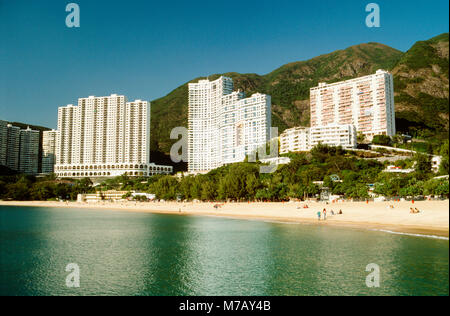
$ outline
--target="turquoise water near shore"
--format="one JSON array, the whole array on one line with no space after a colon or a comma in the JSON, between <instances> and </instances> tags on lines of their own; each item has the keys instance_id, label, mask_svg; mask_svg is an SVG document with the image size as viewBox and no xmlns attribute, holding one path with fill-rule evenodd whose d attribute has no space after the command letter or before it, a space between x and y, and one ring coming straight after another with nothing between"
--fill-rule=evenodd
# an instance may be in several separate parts
<instances>
[{"instance_id":1,"label":"turquoise water near shore","mask_svg":"<svg viewBox=\"0 0 450 316\"><path fill-rule=\"evenodd\" d=\"M373 231L313 225L289 224L207 217L148 214L98 210L15 207L0 206L0 295L449 295L449 240L397 235ZM70 262L80 266L80 288L67 288L65 282L68 273L64 270ZM365 269L371 262L380 266L380 288L368 288L365 281L368 274Z\"/></svg>"}]
</instances>

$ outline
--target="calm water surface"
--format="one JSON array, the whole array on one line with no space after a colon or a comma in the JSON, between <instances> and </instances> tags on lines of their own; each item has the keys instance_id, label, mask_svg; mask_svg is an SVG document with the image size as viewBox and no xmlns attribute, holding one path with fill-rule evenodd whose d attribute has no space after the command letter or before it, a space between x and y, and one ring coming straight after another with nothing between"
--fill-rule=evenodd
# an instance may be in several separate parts
<instances>
[{"instance_id":1,"label":"calm water surface","mask_svg":"<svg viewBox=\"0 0 450 316\"><path fill-rule=\"evenodd\" d=\"M181 216L50 208L0 207L0 295L449 295L449 241L445 240L396 235L378 232L342 228L190 216ZM366 288L365 281L367 274L365 267L370 263L379 264L381 271L381 286L377 288ZM80 289L67 288L65 266L70 263L79 264L81 275Z\"/></svg>"}]
</instances>

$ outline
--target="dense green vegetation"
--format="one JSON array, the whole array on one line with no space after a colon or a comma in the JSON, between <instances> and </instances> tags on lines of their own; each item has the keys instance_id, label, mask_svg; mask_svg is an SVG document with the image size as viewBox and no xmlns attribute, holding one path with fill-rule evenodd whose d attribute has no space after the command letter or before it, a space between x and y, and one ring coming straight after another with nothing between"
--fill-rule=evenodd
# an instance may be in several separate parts
<instances>
[{"instance_id":1,"label":"dense green vegetation","mask_svg":"<svg viewBox=\"0 0 450 316\"><path fill-rule=\"evenodd\" d=\"M429 156L418 154L417 156L397 161L396 165L405 168L415 168L415 172L408 174L392 174L382 172L387 165L372 159L359 159L355 153L332 147L318 146L309 153L287 154L291 159L291 164L279 166L276 172L272 174L259 174L259 164L245 162L226 166L212 171L205 175L190 176L177 178L169 176L154 176L148 182L137 180L133 184L133 180L124 178L110 180L104 184L105 188L128 189L133 189L155 193L158 199L168 200L237 201L252 201L256 200L271 201L285 201L293 198L304 199L317 196L321 190L319 181L323 181L323 186L330 188L332 194L342 195L346 198L359 199L369 198L369 185L373 183L374 193L381 194L389 197L397 196L438 195L448 196L448 180L443 179L437 180L432 178L437 175L431 172L431 162ZM448 164L442 168L441 174L448 174ZM447 152L448 162L448 142L442 150Z\"/></svg>"},{"instance_id":2,"label":"dense green vegetation","mask_svg":"<svg viewBox=\"0 0 450 316\"><path fill-rule=\"evenodd\" d=\"M54 176L50 176L43 178L37 178L33 176L19 175L13 175L9 176L0 176L0 199L11 200L43 200L41 201L62 199L65 200L76 200L78 193L90 193L95 191L92 186L92 182L89 178L73 181L57 181Z\"/></svg>"},{"instance_id":3,"label":"dense green vegetation","mask_svg":"<svg viewBox=\"0 0 450 316\"><path fill-rule=\"evenodd\" d=\"M421 153L432 155L441 155L441 152L443 144L446 144L446 141L442 142L443 141L438 139L426 141L422 140L411 140L405 143L405 138L401 135L398 134L391 138L391 137L384 135L376 135L371 142L374 145L388 146L398 148L410 150L415 151ZM382 150L381 152L386 152Z\"/></svg>"},{"instance_id":4,"label":"dense green vegetation","mask_svg":"<svg viewBox=\"0 0 450 316\"><path fill-rule=\"evenodd\" d=\"M448 138L442 145L439 154L442 158L441 164L440 167L440 174L444 175L448 175L450 171L449 154L449 141Z\"/></svg>"},{"instance_id":5,"label":"dense green vegetation","mask_svg":"<svg viewBox=\"0 0 450 316\"><path fill-rule=\"evenodd\" d=\"M73 181L58 181L51 177L37 179L29 176L17 175L0 177L0 198L18 200L42 200L65 199L75 200L78 193L87 193L99 190L118 190L146 192L155 194L158 199L169 200L233 201L284 201L292 199L305 199L318 196L323 186L328 187L332 193L351 199L368 199L371 186L374 192L388 197L395 196L437 195L448 196L448 180L444 179L437 180L431 170L431 162L429 156L420 154L397 161L396 165L406 169L414 167L415 172L408 174L395 174L382 172L388 163L381 163L374 159L360 159L357 152L347 151L338 148L319 145L308 153L286 154L292 160L288 165L280 165L273 174L264 174L259 172L260 163L250 163L246 162L228 165L214 170L205 175L179 177L158 175L150 178L134 178L122 176L106 180L94 189L89 179L84 179ZM441 149L444 161L440 174L448 174L448 141Z\"/></svg>"},{"instance_id":6,"label":"dense green vegetation","mask_svg":"<svg viewBox=\"0 0 450 316\"><path fill-rule=\"evenodd\" d=\"M373 137L372 144L379 145L387 146L391 145L392 141L390 137L386 135L377 135Z\"/></svg>"},{"instance_id":7,"label":"dense green vegetation","mask_svg":"<svg viewBox=\"0 0 450 316\"><path fill-rule=\"evenodd\" d=\"M448 46L449 38L449 34L445 33L426 41L420 41L413 45L402 57L393 70L394 76L395 99L396 107L402 109L396 111L397 129L404 133L433 142L436 141L441 141L448 138L449 124L449 88L448 84L449 74Z\"/></svg>"},{"instance_id":8,"label":"dense green vegetation","mask_svg":"<svg viewBox=\"0 0 450 316\"><path fill-rule=\"evenodd\" d=\"M449 34L445 33L435 37L427 41L420 41L414 44L412 48L402 58L400 62L403 63L413 70L417 70L425 68L429 68L433 65L436 65L446 72L448 79L448 72L449 64L447 59L440 57L436 48L435 49L435 45L441 42L449 42Z\"/></svg>"},{"instance_id":9,"label":"dense green vegetation","mask_svg":"<svg viewBox=\"0 0 450 316\"><path fill-rule=\"evenodd\" d=\"M420 92L415 97L405 93L401 93L395 97L395 102L401 104L407 104L411 106L410 110L397 113L398 128L404 132L408 133L412 136L429 140L437 136L440 139L445 139L448 135L448 121L439 117L438 113L449 114L448 106L449 98L437 98L425 93Z\"/></svg>"}]
</instances>

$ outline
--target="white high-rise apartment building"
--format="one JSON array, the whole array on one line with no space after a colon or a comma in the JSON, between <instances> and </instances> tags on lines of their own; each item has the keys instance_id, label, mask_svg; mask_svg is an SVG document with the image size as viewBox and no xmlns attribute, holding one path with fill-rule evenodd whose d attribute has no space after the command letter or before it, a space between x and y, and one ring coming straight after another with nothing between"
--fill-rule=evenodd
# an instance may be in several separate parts
<instances>
[{"instance_id":1,"label":"white high-rise apartment building","mask_svg":"<svg viewBox=\"0 0 450 316\"><path fill-rule=\"evenodd\" d=\"M233 82L231 78L222 77L212 82L208 80L201 80L197 83L189 83L189 102L188 125L188 169L190 172L211 170L220 167L222 164L221 160L220 131L220 116L219 112L222 106L222 99L224 95L230 95L233 90ZM237 95L233 96L238 99Z\"/></svg>"},{"instance_id":2,"label":"white high-rise apartment building","mask_svg":"<svg viewBox=\"0 0 450 316\"><path fill-rule=\"evenodd\" d=\"M56 160L55 161L56 154L57 132L55 129L50 131L43 131L42 158L42 173L46 174L54 172L54 167Z\"/></svg>"},{"instance_id":3,"label":"white high-rise apartment building","mask_svg":"<svg viewBox=\"0 0 450 316\"><path fill-rule=\"evenodd\" d=\"M395 121L394 95L393 76L389 72L382 70L378 70L375 74L354 79L330 84L320 83L318 87L310 88L311 127L331 125L346 125L351 124L355 126L358 133L363 133L368 139L372 139L376 135L383 135L394 136L396 132Z\"/></svg>"},{"instance_id":4,"label":"white high-rise apartment building","mask_svg":"<svg viewBox=\"0 0 450 316\"><path fill-rule=\"evenodd\" d=\"M125 96L114 94L110 96L100 97L92 96L78 99L78 106L69 105L58 109L58 135L56 149L56 158L55 173L60 177L112 177L124 174L135 176L148 176L159 173L170 174L174 169L170 166L158 166L150 163L150 102L139 100L132 102L127 102Z\"/></svg>"},{"instance_id":5,"label":"white high-rise apartment building","mask_svg":"<svg viewBox=\"0 0 450 316\"><path fill-rule=\"evenodd\" d=\"M188 172L207 172L225 164L243 161L247 155L253 152L260 146L264 145L270 139L271 115L271 97L264 94L257 93L246 99L242 91L233 91L233 80L223 76L214 81L201 80L197 83L189 83L189 111L188 122L189 126L188 147Z\"/></svg>"},{"instance_id":6,"label":"white high-rise apartment building","mask_svg":"<svg viewBox=\"0 0 450 316\"><path fill-rule=\"evenodd\" d=\"M289 152L295 152L310 151L310 127L295 127L290 129L285 130L280 136L280 153L285 154Z\"/></svg>"},{"instance_id":7,"label":"white high-rise apartment building","mask_svg":"<svg viewBox=\"0 0 450 316\"><path fill-rule=\"evenodd\" d=\"M150 106L148 102L140 100L126 103L124 143L125 141L124 152L124 161L129 163L150 162Z\"/></svg>"},{"instance_id":8,"label":"white high-rise apartment building","mask_svg":"<svg viewBox=\"0 0 450 316\"><path fill-rule=\"evenodd\" d=\"M19 164L19 172L33 175L38 173L39 157L39 145L40 135L39 131L32 130L29 126L26 130L20 130L19 134L20 136Z\"/></svg>"}]
</instances>

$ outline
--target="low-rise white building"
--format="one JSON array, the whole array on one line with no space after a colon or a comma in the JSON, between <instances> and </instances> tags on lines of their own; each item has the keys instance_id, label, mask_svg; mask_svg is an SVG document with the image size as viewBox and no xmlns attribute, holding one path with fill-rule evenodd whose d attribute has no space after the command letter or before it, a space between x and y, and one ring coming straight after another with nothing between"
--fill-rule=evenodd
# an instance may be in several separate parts
<instances>
[{"instance_id":1,"label":"low-rise white building","mask_svg":"<svg viewBox=\"0 0 450 316\"><path fill-rule=\"evenodd\" d=\"M391 166L387 166L387 167L384 171L384 172L391 173L411 173L415 171L413 168L405 169L400 168L402 167L398 167L394 165L389 165Z\"/></svg>"},{"instance_id":2,"label":"low-rise white building","mask_svg":"<svg viewBox=\"0 0 450 316\"><path fill-rule=\"evenodd\" d=\"M310 139L309 141L310 133L310 127L295 127L290 129L285 130L280 136L280 153L283 154L290 152L299 152L306 151L310 150Z\"/></svg>"},{"instance_id":3,"label":"low-rise white building","mask_svg":"<svg viewBox=\"0 0 450 316\"><path fill-rule=\"evenodd\" d=\"M138 197L144 197L148 200L153 200L157 197L156 196L155 194L147 193L136 192L132 192L131 194L133 198Z\"/></svg>"},{"instance_id":4,"label":"low-rise white building","mask_svg":"<svg viewBox=\"0 0 450 316\"><path fill-rule=\"evenodd\" d=\"M119 201L123 200L123 196L129 192L127 191L123 191L110 190L106 191L97 191L96 193L84 194L78 194L77 197L77 202L81 202L81 203L85 202L89 203L92 202L94 203L102 201Z\"/></svg>"},{"instance_id":5,"label":"low-rise white building","mask_svg":"<svg viewBox=\"0 0 450 316\"><path fill-rule=\"evenodd\" d=\"M136 177L137 176L146 177L160 174L164 174L168 175L173 173L173 166L157 165L153 163L145 164L128 164L98 164L86 166L84 165L78 165L60 166L56 167L57 176L64 178L83 178L87 177L92 178L100 178L115 177L123 175Z\"/></svg>"},{"instance_id":6,"label":"low-rise white building","mask_svg":"<svg viewBox=\"0 0 450 316\"><path fill-rule=\"evenodd\" d=\"M274 158L269 158L261 159L260 162L264 164L271 164L280 165L289 164L291 161L292 160L288 157L272 157Z\"/></svg>"},{"instance_id":7,"label":"low-rise white building","mask_svg":"<svg viewBox=\"0 0 450 316\"><path fill-rule=\"evenodd\" d=\"M331 125L311 127L312 128L304 127L298 127L285 130L280 136L280 153L283 154L290 152L295 152L308 151L319 144L331 146L340 146L345 149L355 149L357 146L357 134L354 125Z\"/></svg>"},{"instance_id":8,"label":"low-rise white building","mask_svg":"<svg viewBox=\"0 0 450 316\"><path fill-rule=\"evenodd\" d=\"M355 149L357 146L357 134L355 126L350 124L346 125L335 125L331 125L311 127L310 132L310 143L311 149L319 144L331 146L340 146L345 149Z\"/></svg>"}]
</instances>

